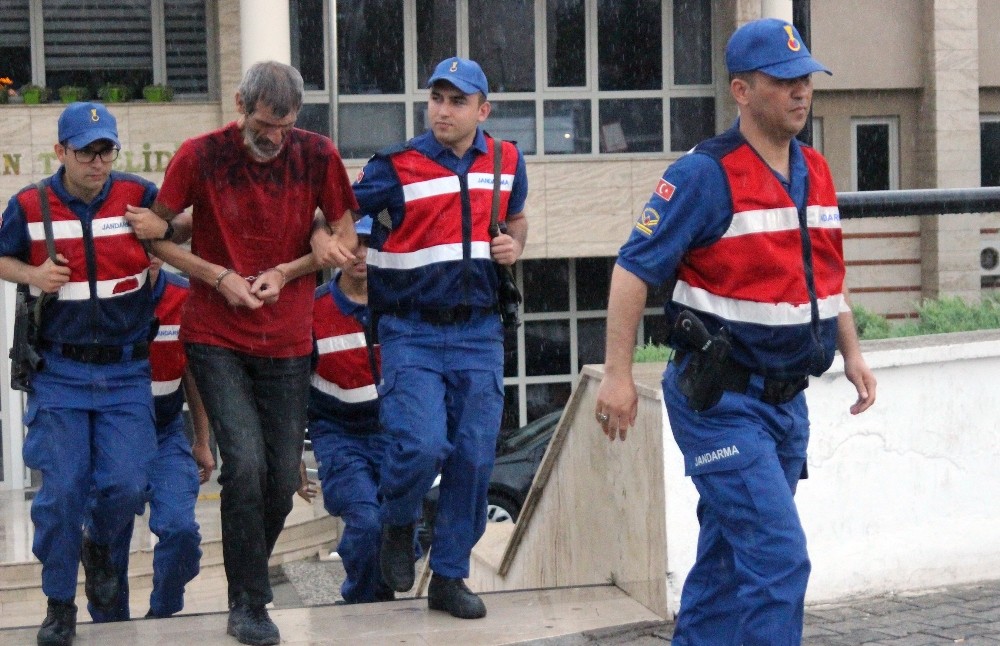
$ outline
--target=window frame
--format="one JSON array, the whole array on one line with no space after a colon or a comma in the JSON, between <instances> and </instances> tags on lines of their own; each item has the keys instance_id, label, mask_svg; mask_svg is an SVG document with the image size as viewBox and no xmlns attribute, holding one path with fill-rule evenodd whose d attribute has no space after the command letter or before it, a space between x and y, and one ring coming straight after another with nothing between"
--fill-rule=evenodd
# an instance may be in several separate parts
<instances>
[{"instance_id":1,"label":"window frame","mask_svg":"<svg viewBox=\"0 0 1000 646\"><path fill-rule=\"evenodd\" d=\"M548 76L547 0L534 0L534 42L535 90L528 92L492 92L489 98L493 102L530 101L534 106L535 153L526 154L531 159L570 161L585 159L658 159L683 152L671 150L671 99L697 97L715 100L715 130L718 122L719 108L716 85L718 51L711 41L708 45L713 77L710 83L694 85L677 85L674 80L673 41L673 0L660 0L660 10L662 87L654 90L628 90L602 91L598 89L598 37L597 30L598 0L584 0L585 58L585 85L578 87L550 87ZM330 134L337 141L340 123L338 105L350 103L404 103L405 131L410 138L422 132L422 124L415 123L416 106L427 101L423 80L417 78L417 28L415 0L403 0L403 12L404 89L402 93L382 94L341 94L337 88L338 62L336 56L337 17L330 0L324 0L324 13L328 23L323 55L331 70L327 90L307 92L306 103L329 103ZM603 100L653 99L662 102L659 150L651 152L601 152L600 107ZM590 108L589 152L545 153L545 102L550 101L574 101L584 101ZM470 39L468 23L469 0L456 0L455 9L457 30L455 48L458 55L468 56ZM717 26L718 8L710 8L713 35ZM347 162L363 162L364 158L348 157Z\"/></svg>"},{"instance_id":2,"label":"window frame","mask_svg":"<svg viewBox=\"0 0 1000 646\"><path fill-rule=\"evenodd\" d=\"M45 58L45 42L43 0L29 0L29 44L31 55L31 83L47 88L47 72ZM218 37L217 12L217 0L204 0L206 23L206 93L175 94L176 97L193 100L218 98L218 62L214 52ZM165 0L147 0L150 4L150 31L152 84L167 84L166 32L164 5Z\"/></svg>"},{"instance_id":3,"label":"window frame","mask_svg":"<svg viewBox=\"0 0 1000 646\"><path fill-rule=\"evenodd\" d=\"M980 137L982 137L983 125L987 123L997 124L1000 128L1000 113L981 113L979 118L980 130ZM982 177L984 168L983 164L987 156L980 154L980 171L981 185L982 183Z\"/></svg>"},{"instance_id":4,"label":"window frame","mask_svg":"<svg viewBox=\"0 0 1000 646\"><path fill-rule=\"evenodd\" d=\"M899 142L899 115L864 117L851 117L850 121L851 141L850 155L851 163L851 191L858 191L858 164L859 160L857 155L858 137L858 126L871 125L884 125L888 127L888 169L889 185L886 190L898 190L900 185Z\"/></svg>"}]
</instances>

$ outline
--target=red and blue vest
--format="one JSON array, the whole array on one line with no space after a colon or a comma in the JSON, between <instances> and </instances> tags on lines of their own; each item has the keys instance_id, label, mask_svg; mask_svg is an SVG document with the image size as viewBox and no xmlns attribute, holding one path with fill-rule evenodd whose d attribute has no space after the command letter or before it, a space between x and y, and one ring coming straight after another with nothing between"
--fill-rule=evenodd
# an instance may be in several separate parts
<instances>
[{"instance_id":1,"label":"red and blue vest","mask_svg":"<svg viewBox=\"0 0 1000 646\"><path fill-rule=\"evenodd\" d=\"M357 433L377 432L379 408L378 396L369 357L364 328L368 321L369 311L367 307L350 301L340 289L336 277L316 289L313 316L313 330L317 360L311 379L309 414L309 420L323 419L348 432ZM380 361L379 350L377 346L373 348L377 367ZM310 423L310 433L314 434L318 426Z\"/></svg>"},{"instance_id":2,"label":"red and blue vest","mask_svg":"<svg viewBox=\"0 0 1000 646\"><path fill-rule=\"evenodd\" d=\"M721 238L708 246L689 249L678 268L672 299L667 305L668 320L674 320L682 309L696 310L712 329L725 325L733 338L733 358L753 371L776 379L822 374L831 364L836 346L838 314L847 306L842 292L845 273L842 248L842 234L834 184L826 162L819 153L807 146L800 147L808 173L805 208L800 211L770 168L734 130L701 144L694 152L709 155L719 163L727 180L732 204L732 220Z\"/></svg>"},{"instance_id":3,"label":"red and blue vest","mask_svg":"<svg viewBox=\"0 0 1000 646\"><path fill-rule=\"evenodd\" d=\"M187 364L187 359L179 335L182 310L187 300L190 287L188 280L176 274L161 270L153 287L153 295L155 303L155 314L159 322L157 336L150 345L151 385L155 408L157 429L163 429L182 412L184 397L181 383Z\"/></svg>"},{"instance_id":4,"label":"red and blue vest","mask_svg":"<svg viewBox=\"0 0 1000 646\"><path fill-rule=\"evenodd\" d=\"M490 249L489 227L493 194L493 150L497 140L486 136L487 152L476 157L465 175L458 175L411 147L388 153L388 158L401 184L404 200L403 216L386 236L381 234L384 224L376 216L367 260L370 306L376 311L401 311L422 308L448 308L460 305L488 308L496 305L497 280ZM518 158L517 148L511 142L502 142L499 221L505 221Z\"/></svg>"},{"instance_id":5,"label":"red and blue vest","mask_svg":"<svg viewBox=\"0 0 1000 646\"><path fill-rule=\"evenodd\" d=\"M57 299L50 302L43 318L41 337L49 342L79 344L126 345L147 339L152 312L151 290L148 281L149 258L124 217L127 204L149 206L150 184L135 176L113 172L106 196L89 221L80 218L57 195L52 186L47 189L55 249L67 259L71 274L69 282L60 288ZM26 218L30 240L28 263L37 266L43 265L48 256L38 188L33 186L19 192L17 199ZM36 296L41 292L32 286L31 293Z\"/></svg>"}]
</instances>

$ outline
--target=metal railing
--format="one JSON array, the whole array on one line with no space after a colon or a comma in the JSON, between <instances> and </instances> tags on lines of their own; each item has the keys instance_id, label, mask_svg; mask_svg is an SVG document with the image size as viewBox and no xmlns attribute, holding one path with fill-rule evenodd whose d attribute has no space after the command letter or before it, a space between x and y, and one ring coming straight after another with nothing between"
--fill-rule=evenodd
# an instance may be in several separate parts
<instances>
[{"instance_id":1,"label":"metal railing","mask_svg":"<svg viewBox=\"0 0 1000 646\"><path fill-rule=\"evenodd\" d=\"M943 214L958 213L985 213L1000 212L1000 187L979 187L958 189L928 189L850 192L837 193L840 214L842 219L876 217Z\"/></svg>"}]
</instances>

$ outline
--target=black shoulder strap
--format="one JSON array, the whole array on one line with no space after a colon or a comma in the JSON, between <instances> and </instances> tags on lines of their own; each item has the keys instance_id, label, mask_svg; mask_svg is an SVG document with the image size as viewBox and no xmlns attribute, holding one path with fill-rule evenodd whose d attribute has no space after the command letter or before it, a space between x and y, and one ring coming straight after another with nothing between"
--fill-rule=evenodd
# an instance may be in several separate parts
<instances>
[{"instance_id":1,"label":"black shoulder strap","mask_svg":"<svg viewBox=\"0 0 1000 646\"><path fill-rule=\"evenodd\" d=\"M493 137L493 187L491 211L491 218L489 231L491 238L496 236L500 233L499 222L499 216L501 185L502 141Z\"/></svg>"},{"instance_id":2,"label":"black shoulder strap","mask_svg":"<svg viewBox=\"0 0 1000 646\"><path fill-rule=\"evenodd\" d=\"M46 181L43 180L36 183L39 194L39 198L45 236L47 252L50 258L53 262L58 264L54 241L54 236L51 218L51 214Z\"/></svg>"}]
</instances>

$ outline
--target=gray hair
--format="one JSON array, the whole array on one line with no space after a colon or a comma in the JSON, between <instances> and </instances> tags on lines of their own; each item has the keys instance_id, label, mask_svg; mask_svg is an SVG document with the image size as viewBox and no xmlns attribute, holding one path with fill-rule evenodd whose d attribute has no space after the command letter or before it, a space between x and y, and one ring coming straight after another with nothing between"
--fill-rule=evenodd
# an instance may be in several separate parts
<instances>
[{"instance_id":1,"label":"gray hair","mask_svg":"<svg viewBox=\"0 0 1000 646\"><path fill-rule=\"evenodd\" d=\"M237 88L246 114L250 116L256 109L259 101L269 107L276 117L281 118L300 109L303 103L304 83L300 72L292 66L274 61L257 62L249 68Z\"/></svg>"}]
</instances>

